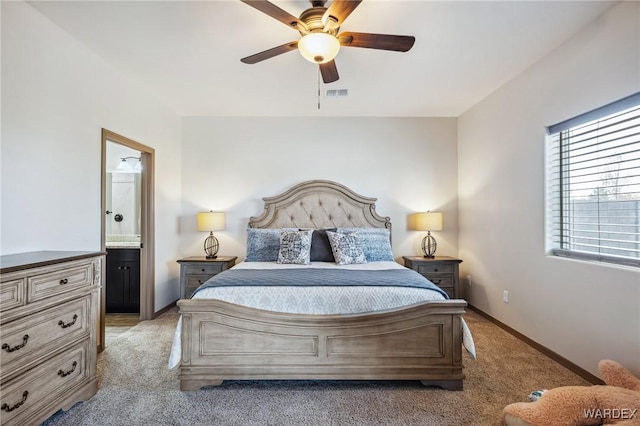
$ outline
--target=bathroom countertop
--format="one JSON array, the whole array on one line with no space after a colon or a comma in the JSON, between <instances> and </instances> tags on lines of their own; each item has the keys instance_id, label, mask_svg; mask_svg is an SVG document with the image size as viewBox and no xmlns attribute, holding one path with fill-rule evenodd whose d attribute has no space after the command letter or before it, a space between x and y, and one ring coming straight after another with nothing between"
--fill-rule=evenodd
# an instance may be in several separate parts
<instances>
[{"instance_id":1,"label":"bathroom countertop","mask_svg":"<svg viewBox=\"0 0 640 426\"><path fill-rule=\"evenodd\" d=\"M113 241L109 242L109 241L104 244L105 245L107 249L112 248L140 248L140 242L133 242Z\"/></svg>"}]
</instances>

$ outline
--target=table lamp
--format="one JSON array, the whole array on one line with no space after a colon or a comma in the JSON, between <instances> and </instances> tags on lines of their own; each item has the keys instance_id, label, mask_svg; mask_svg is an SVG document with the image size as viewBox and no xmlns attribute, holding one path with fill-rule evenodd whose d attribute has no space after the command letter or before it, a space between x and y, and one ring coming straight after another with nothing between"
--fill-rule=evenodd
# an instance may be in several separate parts
<instances>
[{"instance_id":1,"label":"table lamp","mask_svg":"<svg viewBox=\"0 0 640 426\"><path fill-rule=\"evenodd\" d=\"M432 231L439 231L443 229L443 216L442 212L432 212L428 211L428 212L417 213L415 218L416 230L421 231L427 231L427 235L423 238L421 246L424 257L433 258L435 254L437 245L435 238L429 233Z\"/></svg>"},{"instance_id":2,"label":"table lamp","mask_svg":"<svg viewBox=\"0 0 640 426\"><path fill-rule=\"evenodd\" d=\"M211 234L204 240L204 249L207 259L212 259L217 257L219 247L219 243L216 237L214 236L213 231L220 231L225 229L225 213L209 211L210 212L204 212L198 213L197 219L199 231L207 231Z\"/></svg>"}]
</instances>

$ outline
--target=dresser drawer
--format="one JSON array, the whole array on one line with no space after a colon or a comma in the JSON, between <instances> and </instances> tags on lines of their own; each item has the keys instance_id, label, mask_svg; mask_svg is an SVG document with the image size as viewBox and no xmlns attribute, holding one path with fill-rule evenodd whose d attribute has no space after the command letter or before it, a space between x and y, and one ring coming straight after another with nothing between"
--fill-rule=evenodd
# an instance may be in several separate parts
<instances>
[{"instance_id":1,"label":"dresser drawer","mask_svg":"<svg viewBox=\"0 0 640 426\"><path fill-rule=\"evenodd\" d=\"M0 311L5 311L26 304L25 279L21 277L21 279L10 280L0 283Z\"/></svg>"},{"instance_id":2,"label":"dresser drawer","mask_svg":"<svg viewBox=\"0 0 640 426\"><path fill-rule=\"evenodd\" d=\"M88 287L93 284L94 276L94 263L85 263L71 267L61 268L61 269L30 276L27 278L28 300L29 303L83 287Z\"/></svg>"},{"instance_id":3,"label":"dresser drawer","mask_svg":"<svg viewBox=\"0 0 640 426\"><path fill-rule=\"evenodd\" d=\"M450 264L434 264L428 263L426 264L419 264L417 270L420 274L427 275L442 273L444 274L449 273L453 273L454 269L454 265Z\"/></svg>"},{"instance_id":4,"label":"dresser drawer","mask_svg":"<svg viewBox=\"0 0 640 426\"><path fill-rule=\"evenodd\" d=\"M208 275L188 275L186 278L186 297L191 297L192 293L201 285L208 280L212 276Z\"/></svg>"},{"instance_id":5,"label":"dresser drawer","mask_svg":"<svg viewBox=\"0 0 640 426\"><path fill-rule=\"evenodd\" d=\"M57 306L0 326L0 341L1 345L0 368L2 378L11 373L25 366L34 360L68 344L74 340L90 334L90 309L91 295L87 295L81 298L64 303Z\"/></svg>"},{"instance_id":6,"label":"dresser drawer","mask_svg":"<svg viewBox=\"0 0 640 426\"><path fill-rule=\"evenodd\" d=\"M448 275L438 275L432 274L428 276L425 277L434 284L441 288L445 287L449 287L453 288L454 286L454 281L452 276Z\"/></svg>"},{"instance_id":7,"label":"dresser drawer","mask_svg":"<svg viewBox=\"0 0 640 426\"><path fill-rule=\"evenodd\" d=\"M431 274L429 275L424 275L427 279L440 288L448 294L449 298L455 298L455 282L452 275Z\"/></svg>"},{"instance_id":8,"label":"dresser drawer","mask_svg":"<svg viewBox=\"0 0 640 426\"><path fill-rule=\"evenodd\" d=\"M183 266L185 275L202 275L210 277L218 273L222 272L223 268L225 265L221 263L217 263L213 264L206 264L194 265L184 264Z\"/></svg>"},{"instance_id":9,"label":"dresser drawer","mask_svg":"<svg viewBox=\"0 0 640 426\"><path fill-rule=\"evenodd\" d=\"M456 298L455 293L455 288L453 287L441 287L442 290L448 294L449 299L454 299Z\"/></svg>"},{"instance_id":10,"label":"dresser drawer","mask_svg":"<svg viewBox=\"0 0 640 426\"><path fill-rule=\"evenodd\" d=\"M459 264L462 260L446 256L437 256L434 258L429 258L414 256L403 256L405 266L416 271L443 290L448 294L451 299L455 299L459 297Z\"/></svg>"},{"instance_id":11,"label":"dresser drawer","mask_svg":"<svg viewBox=\"0 0 640 426\"><path fill-rule=\"evenodd\" d=\"M89 379L88 364L89 345L90 341L88 340L44 362L2 386L0 390L0 414L3 426L32 424L30 417L39 412L44 406L61 397L68 391L72 391L75 386Z\"/></svg>"}]
</instances>

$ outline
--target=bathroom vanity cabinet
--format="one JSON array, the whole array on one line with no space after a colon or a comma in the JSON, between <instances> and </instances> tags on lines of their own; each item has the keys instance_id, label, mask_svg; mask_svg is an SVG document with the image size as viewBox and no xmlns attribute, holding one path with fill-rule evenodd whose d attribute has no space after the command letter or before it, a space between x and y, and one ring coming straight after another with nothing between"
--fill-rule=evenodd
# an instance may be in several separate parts
<instances>
[{"instance_id":1,"label":"bathroom vanity cabinet","mask_svg":"<svg viewBox=\"0 0 640 426\"><path fill-rule=\"evenodd\" d=\"M106 275L106 313L140 313L140 249L136 248L107 248Z\"/></svg>"}]
</instances>

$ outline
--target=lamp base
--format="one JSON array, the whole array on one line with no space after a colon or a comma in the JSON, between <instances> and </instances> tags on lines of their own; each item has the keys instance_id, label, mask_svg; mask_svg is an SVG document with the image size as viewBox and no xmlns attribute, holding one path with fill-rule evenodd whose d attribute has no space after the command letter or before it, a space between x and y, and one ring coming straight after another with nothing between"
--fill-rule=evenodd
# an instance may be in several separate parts
<instances>
[{"instance_id":1,"label":"lamp base","mask_svg":"<svg viewBox=\"0 0 640 426\"><path fill-rule=\"evenodd\" d=\"M433 236L432 237L428 230L428 234L423 238L421 246L424 257L429 258L433 258L435 254L437 246L437 242Z\"/></svg>"},{"instance_id":2,"label":"lamp base","mask_svg":"<svg viewBox=\"0 0 640 426\"><path fill-rule=\"evenodd\" d=\"M207 259L217 258L217 254L219 249L219 242L212 232L211 232L209 236L205 239L204 244L204 249Z\"/></svg>"}]
</instances>

